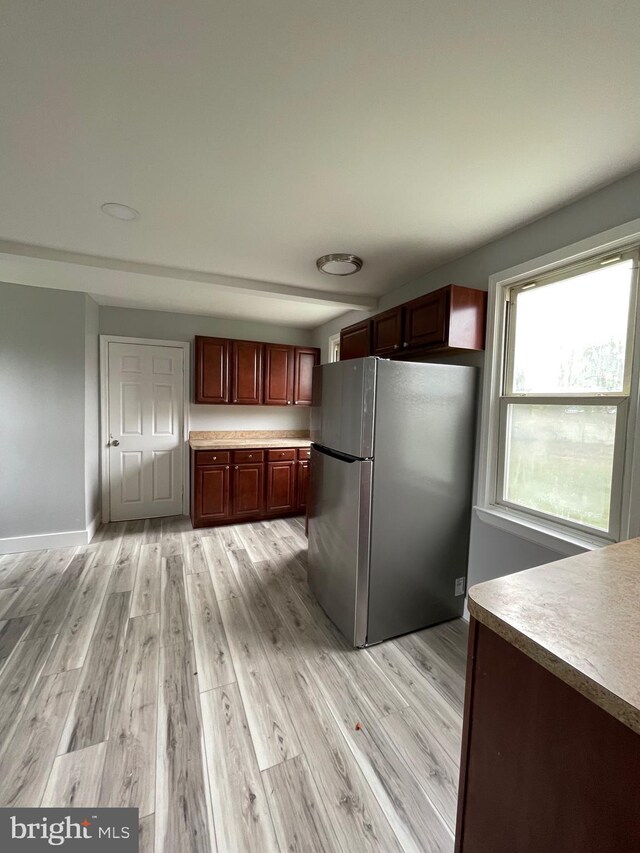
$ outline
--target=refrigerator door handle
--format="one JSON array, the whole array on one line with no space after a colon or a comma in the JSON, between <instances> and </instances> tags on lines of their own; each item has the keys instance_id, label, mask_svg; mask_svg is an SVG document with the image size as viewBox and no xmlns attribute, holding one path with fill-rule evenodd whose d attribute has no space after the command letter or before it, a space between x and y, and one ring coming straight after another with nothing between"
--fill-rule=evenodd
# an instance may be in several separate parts
<instances>
[{"instance_id":1,"label":"refrigerator door handle","mask_svg":"<svg viewBox=\"0 0 640 853\"><path fill-rule=\"evenodd\" d=\"M316 451L325 455L350 464L355 462L364 461L368 461L372 459L372 457L358 457L328 448L315 443L311 445Z\"/></svg>"}]
</instances>

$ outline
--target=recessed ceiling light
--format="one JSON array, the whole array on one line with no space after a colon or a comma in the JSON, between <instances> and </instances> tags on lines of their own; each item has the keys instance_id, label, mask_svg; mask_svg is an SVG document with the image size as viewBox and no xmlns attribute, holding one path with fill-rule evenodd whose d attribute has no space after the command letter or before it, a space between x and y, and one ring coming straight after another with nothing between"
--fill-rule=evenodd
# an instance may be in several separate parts
<instances>
[{"instance_id":1,"label":"recessed ceiling light","mask_svg":"<svg viewBox=\"0 0 640 853\"><path fill-rule=\"evenodd\" d=\"M106 203L100 206L103 213L118 219L128 221L136 220L140 218L140 213L132 207L118 203Z\"/></svg>"},{"instance_id":2,"label":"recessed ceiling light","mask_svg":"<svg viewBox=\"0 0 640 853\"><path fill-rule=\"evenodd\" d=\"M354 274L362 268L363 262L360 258L351 254L336 253L332 254L328 254L317 259L316 264L319 271L329 274L343 276Z\"/></svg>"}]
</instances>

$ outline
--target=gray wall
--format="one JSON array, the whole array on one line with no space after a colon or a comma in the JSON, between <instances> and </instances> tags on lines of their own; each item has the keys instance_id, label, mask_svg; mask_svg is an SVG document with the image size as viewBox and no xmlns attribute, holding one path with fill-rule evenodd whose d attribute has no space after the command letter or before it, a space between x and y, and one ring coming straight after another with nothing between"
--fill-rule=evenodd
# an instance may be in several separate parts
<instances>
[{"instance_id":1,"label":"gray wall","mask_svg":"<svg viewBox=\"0 0 640 853\"><path fill-rule=\"evenodd\" d=\"M195 335L205 335L307 346L314 345L314 335L312 331L264 323L148 310L108 307L102 306L100 310L100 334L192 342ZM309 409L305 407L296 408L204 405L190 403L191 430L264 429L309 429Z\"/></svg>"},{"instance_id":2,"label":"gray wall","mask_svg":"<svg viewBox=\"0 0 640 853\"><path fill-rule=\"evenodd\" d=\"M0 283L0 538L82 530L86 527L85 483L85 324L86 298L84 294Z\"/></svg>"},{"instance_id":3,"label":"gray wall","mask_svg":"<svg viewBox=\"0 0 640 853\"><path fill-rule=\"evenodd\" d=\"M515 231L429 273L383 296L377 310L384 310L451 283L487 290L490 275L640 217L640 170L605 187L549 215ZM473 513L472 522L468 585L561 558L566 555L539 546L485 524ZM315 344L323 349L323 362L327 360L328 338L344 327L369 315L362 312L351 312L315 330ZM471 356L465 363L483 364L483 356Z\"/></svg>"}]
</instances>

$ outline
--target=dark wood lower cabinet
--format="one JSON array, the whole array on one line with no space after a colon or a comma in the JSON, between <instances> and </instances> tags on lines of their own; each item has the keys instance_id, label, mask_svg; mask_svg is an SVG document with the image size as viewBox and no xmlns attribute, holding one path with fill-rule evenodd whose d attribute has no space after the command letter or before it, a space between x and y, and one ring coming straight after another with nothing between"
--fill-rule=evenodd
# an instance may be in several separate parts
<instances>
[{"instance_id":1,"label":"dark wood lower cabinet","mask_svg":"<svg viewBox=\"0 0 640 853\"><path fill-rule=\"evenodd\" d=\"M474 618L470 622L469 652L456 837L456 853L631 853L640 850L640 813L636 794L640 764L640 736Z\"/></svg>"},{"instance_id":2,"label":"dark wood lower cabinet","mask_svg":"<svg viewBox=\"0 0 640 853\"><path fill-rule=\"evenodd\" d=\"M232 500L233 516L237 518L258 516L262 514L264 506L264 463L247 464L235 465L232 474Z\"/></svg>"},{"instance_id":3,"label":"dark wood lower cabinet","mask_svg":"<svg viewBox=\"0 0 640 853\"><path fill-rule=\"evenodd\" d=\"M306 510L307 502L307 494L309 479L309 461L299 461L297 464L297 505L300 510Z\"/></svg>"},{"instance_id":4,"label":"dark wood lower cabinet","mask_svg":"<svg viewBox=\"0 0 640 853\"><path fill-rule=\"evenodd\" d=\"M191 519L194 527L204 527L298 514L305 511L308 480L309 452L306 448L279 450L225 450L207 451L199 450L191 452ZM231 464L214 464L219 459Z\"/></svg>"},{"instance_id":5,"label":"dark wood lower cabinet","mask_svg":"<svg viewBox=\"0 0 640 853\"><path fill-rule=\"evenodd\" d=\"M296 508L296 462L267 462L266 511L269 515L293 512Z\"/></svg>"},{"instance_id":6,"label":"dark wood lower cabinet","mask_svg":"<svg viewBox=\"0 0 640 853\"><path fill-rule=\"evenodd\" d=\"M207 465L194 467L193 476L192 503L192 521L195 526L203 526L219 523L230 519L230 465Z\"/></svg>"}]
</instances>

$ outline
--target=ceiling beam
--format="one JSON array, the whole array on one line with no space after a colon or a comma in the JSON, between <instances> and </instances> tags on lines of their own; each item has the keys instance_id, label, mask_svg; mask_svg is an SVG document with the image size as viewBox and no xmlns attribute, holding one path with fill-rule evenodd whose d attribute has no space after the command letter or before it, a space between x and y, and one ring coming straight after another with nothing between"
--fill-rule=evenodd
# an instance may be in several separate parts
<instances>
[{"instance_id":1,"label":"ceiling beam","mask_svg":"<svg viewBox=\"0 0 640 853\"><path fill-rule=\"evenodd\" d=\"M238 292L248 295L256 295L289 301L312 303L358 310L371 310L377 306L378 298L373 296L324 291L271 282L240 278L180 268L149 264L77 253L52 248L0 240L0 280L11 283L78 291L96 295L116 296L133 286L147 291L157 283L170 281L183 288L187 285L197 289L201 295L203 286L212 296L217 291Z\"/></svg>"}]
</instances>

